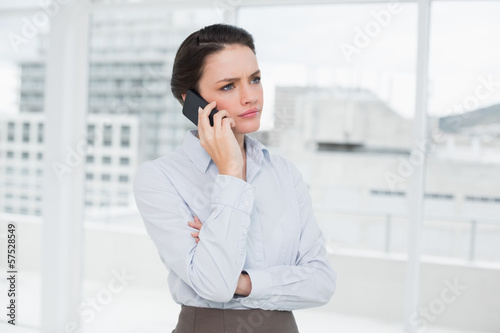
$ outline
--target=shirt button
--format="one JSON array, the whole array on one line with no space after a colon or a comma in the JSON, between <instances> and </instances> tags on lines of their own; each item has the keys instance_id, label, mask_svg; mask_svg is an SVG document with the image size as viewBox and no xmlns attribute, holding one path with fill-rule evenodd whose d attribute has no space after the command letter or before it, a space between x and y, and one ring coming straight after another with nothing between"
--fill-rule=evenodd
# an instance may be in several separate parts
<instances>
[{"instance_id":1,"label":"shirt button","mask_svg":"<svg viewBox=\"0 0 500 333\"><path fill-rule=\"evenodd\" d=\"M246 194L250 195L252 193L251 190L247 190L246 193Z\"/></svg>"},{"instance_id":2,"label":"shirt button","mask_svg":"<svg viewBox=\"0 0 500 333\"><path fill-rule=\"evenodd\" d=\"M250 203L248 201L244 201L244 205L248 206L247 205Z\"/></svg>"},{"instance_id":3,"label":"shirt button","mask_svg":"<svg viewBox=\"0 0 500 333\"><path fill-rule=\"evenodd\" d=\"M247 229L243 229L243 233L246 234L247 234Z\"/></svg>"}]
</instances>

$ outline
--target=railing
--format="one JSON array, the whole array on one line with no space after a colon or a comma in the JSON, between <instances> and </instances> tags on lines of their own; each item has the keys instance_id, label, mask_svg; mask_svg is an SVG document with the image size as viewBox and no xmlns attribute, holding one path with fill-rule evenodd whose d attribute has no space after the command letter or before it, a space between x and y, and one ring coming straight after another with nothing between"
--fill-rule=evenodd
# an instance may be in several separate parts
<instances>
[{"instance_id":1,"label":"railing","mask_svg":"<svg viewBox=\"0 0 500 333\"><path fill-rule=\"evenodd\" d=\"M391 253L392 243L391 237L393 229L393 218L399 218L408 220L408 214L395 212L366 211L345 209L337 209L321 206L314 206L315 213L320 214L332 214L353 216L376 217L385 218L384 237L384 244L383 248L385 253ZM467 259L472 262L476 261L477 231L478 225L491 225L498 226L499 238L500 241L500 218L494 218L466 216L453 216L447 215L425 214L423 217L424 220L455 222L465 223L469 224L469 230L470 234L468 243L469 245Z\"/></svg>"}]
</instances>

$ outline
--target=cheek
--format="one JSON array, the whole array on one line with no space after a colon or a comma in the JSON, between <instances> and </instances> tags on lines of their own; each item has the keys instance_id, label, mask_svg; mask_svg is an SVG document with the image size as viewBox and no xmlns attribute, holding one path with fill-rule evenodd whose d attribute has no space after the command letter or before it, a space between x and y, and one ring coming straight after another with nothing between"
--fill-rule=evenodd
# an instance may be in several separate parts
<instances>
[{"instance_id":1,"label":"cheek","mask_svg":"<svg viewBox=\"0 0 500 333\"><path fill-rule=\"evenodd\" d=\"M231 99L225 98L218 98L217 100L217 104L216 108L219 110L226 110L233 118L237 116L237 114L239 114L237 107L237 102L232 101Z\"/></svg>"},{"instance_id":2,"label":"cheek","mask_svg":"<svg viewBox=\"0 0 500 333\"><path fill-rule=\"evenodd\" d=\"M259 101L263 102L263 88L262 84L261 84L256 87L256 93L258 97Z\"/></svg>"}]
</instances>

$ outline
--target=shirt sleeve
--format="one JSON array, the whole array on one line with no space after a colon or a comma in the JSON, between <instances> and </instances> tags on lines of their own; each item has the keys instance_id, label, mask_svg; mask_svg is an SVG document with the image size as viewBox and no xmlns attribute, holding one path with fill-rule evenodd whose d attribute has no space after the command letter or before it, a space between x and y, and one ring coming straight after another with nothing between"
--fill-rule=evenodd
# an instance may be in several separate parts
<instances>
[{"instance_id":1,"label":"shirt sleeve","mask_svg":"<svg viewBox=\"0 0 500 333\"><path fill-rule=\"evenodd\" d=\"M211 208L209 217L203 223L199 236L200 240L198 245L190 233L196 230L188 226L188 221L192 221L194 216L186 203L163 170L146 161L139 169L134 182L134 194L137 206L144 221L147 232L154 243L164 264L176 274L200 296L214 302L228 302L233 298L237 283L245 261L246 253L246 241L254 199L254 189L250 184L238 178L226 175L216 175L209 202Z\"/></svg>"},{"instance_id":2,"label":"shirt sleeve","mask_svg":"<svg viewBox=\"0 0 500 333\"><path fill-rule=\"evenodd\" d=\"M261 269L246 269L252 282L252 290L249 296L242 298L241 303L252 308L260 308L266 310L276 310L289 311L298 309L315 307L327 304L335 292L337 275L330 264L323 235L315 219L310 194L299 170L293 164L288 163L291 169L298 204L300 211L301 231L299 248L295 266L282 265Z\"/></svg>"}]
</instances>

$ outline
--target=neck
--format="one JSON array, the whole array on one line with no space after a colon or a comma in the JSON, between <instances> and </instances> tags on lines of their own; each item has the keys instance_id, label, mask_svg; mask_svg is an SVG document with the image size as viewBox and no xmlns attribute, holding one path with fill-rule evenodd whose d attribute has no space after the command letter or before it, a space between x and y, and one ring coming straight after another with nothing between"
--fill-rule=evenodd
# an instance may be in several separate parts
<instances>
[{"instance_id":1,"label":"neck","mask_svg":"<svg viewBox=\"0 0 500 333\"><path fill-rule=\"evenodd\" d=\"M245 135L243 134L235 134L235 137L242 152L244 156L245 154L245 150L244 139Z\"/></svg>"}]
</instances>

